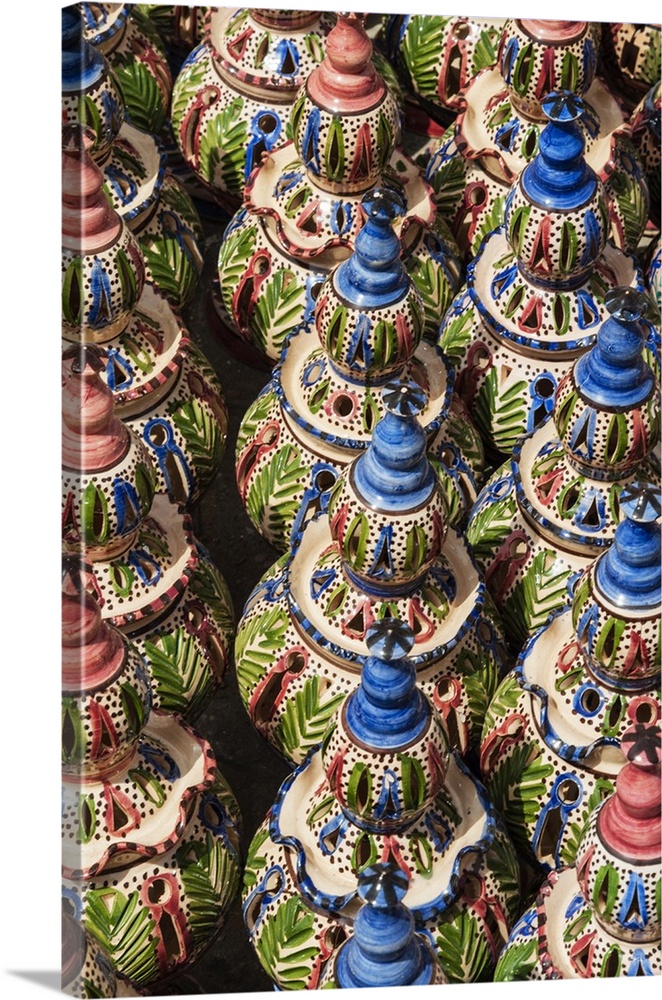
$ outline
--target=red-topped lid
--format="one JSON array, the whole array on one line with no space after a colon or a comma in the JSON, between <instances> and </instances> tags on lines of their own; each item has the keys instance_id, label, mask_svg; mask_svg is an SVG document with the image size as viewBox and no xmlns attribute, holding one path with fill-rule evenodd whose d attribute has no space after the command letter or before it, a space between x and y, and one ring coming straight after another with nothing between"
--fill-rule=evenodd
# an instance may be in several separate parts
<instances>
[{"instance_id":1,"label":"red-topped lid","mask_svg":"<svg viewBox=\"0 0 662 1000\"><path fill-rule=\"evenodd\" d=\"M321 64L312 71L307 82L308 94L314 102L332 112L351 113L362 111L374 106L386 93L386 85L371 63L372 43L364 28L361 15L354 13L338 13L336 24L329 33L326 43L326 54Z\"/></svg>"},{"instance_id":2,"label":"red-topped lid","mask_svg":"<svg viewBox=\"0 0 662 1000\"><path fill-rule=\"evenodd\" d=\"M65 380L62 392L62 463L67 468L87 472L106 468L118 462L127 449L129 432L114 412L114 400L112 391L102 380L99 373L105 365L100 353L93 345L81 345L64 351Z\"/></svg>"},{"instance_id":3,"label":"red-topped lid","mask_svg":"<svg viewBox=\"0 0 662 1000\"><path fill-rule=\"evenodd\" d=\"M81 691L99 687L116 675L124 657L124 645L121 634L102 619L98 604L91 594L76 587L70 574L65 573L62 597L62 683L64 691Z\"/></svg>"},{"instance_id":4,"label":"red-topped lid","mask_svg":"<svg viewBox=\"0 0 662 1000\"><path fill-rule=\"evenodd\" d=\"M528 34L534 38L552 43L557 42L567 42L581 36L586 29L587 22L581 21L526 19L522 19L518 22Z\"/></svg>"},{"instance_id":5,"label":"red-topped lid","mask_svg":"<svg viewBox=\"0 0 662 1000\"><path fill-rule=\"evenodd\" d=\"M112 245L121 232L122 220L112 207L103 190L104 177L88 152L94 146L95 137L93 131L78 124L66 125L62 133L62 245L68 249L78 252L90 253Z\"/></svg>"},{"instance_id":6,"label":"red-topped lid","mask_svg":"<svg viewBox=\"0 0 662 1000\"><path fill-rule=\"evenodd\" d=\"M598 831L605 846L621 857L643 864L655 861L662 855L661 844L662 827L661 740L661 729L659 724L645 726L637 723L623 735L622 747L629 761L618 774L615 791L603 807L598 818Z\"/></svg>"}]
</instances>

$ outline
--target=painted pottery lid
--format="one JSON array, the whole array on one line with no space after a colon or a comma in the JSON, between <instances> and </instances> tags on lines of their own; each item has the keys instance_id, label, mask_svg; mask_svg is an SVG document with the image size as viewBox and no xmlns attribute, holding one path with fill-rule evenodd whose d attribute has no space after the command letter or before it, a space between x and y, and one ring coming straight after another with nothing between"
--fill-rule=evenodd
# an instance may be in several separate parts
<instances>
[{"instance_id":1,"label":"painted pottery lid","mask_svg":"<svg viewBox=\"0 0 662 1000\"><path fill-rule=\"evenodd\" d=\"M554 754L569 763L575 763L615 777L623 763L619 748L626 732L633 723L646 726L660 722L660 690L659 622L661 613L660 518L661 490L648 484L634 483L620 491L621 522L617 525L612 545L586 568L575 585L571 607L566 607L528 641L516 665L518 684L530 693L540 736Z\"/></svg>"},{"instance_id":2,"label":"painted pottery lid","mask_svg":"<svg viewBox=\"0 0 662 1000\"><path fill-rule=\"evenodd\" d=\"M377 183L400 138L400 119L397 101L372 63L372 44L363 26L361 14L340 12L326 42L324 59L309 75L292 111L291 130L296 149L307 171L322 190L349 192L363 191Z\"/></svg>"},{"instance_id":3,"label":"painted pottery lid","mask_svg":"<svg viewBox=\"0 0 662 1000\"><path fill-rule=\"evenodd\" d=\"M132 544L138 528L150 509L154 495L155 469L146 445L115 416L113 393L102 381L99 373L105 364L96 345L76 345L62 353L65 369L62 399L63 433L62 439L63 487L63 543L66 551L86 551L89 558L96 559L113 552L122 551Z\"/></svg>"},{"instance_id":4,"label":"painted pottery lid","mask_svg":"<svg viewBox=\"0 0 662 1000\"><path fill-rule=\"evenodd\" d=\"M622 746L627 760L617 776L615 789L591 816L583 832L577 852L576 871L581 893L600 925L617 938L639 942L659 942L661 923L655 895L659 893L660 865L662 858L661 835L661 730L659 724L649 726L637 725L624 734Z\"/></svg>"},{"instance_id":5,"label":"painted pottery lid","mask_svg":"<svg viewBox=\"0 0 662 1000\"><path fill-rule=\"evenodd\" d=\"M591 22L554 20L510 19L505 22L499 45L499 68L510 94L512 103L519 112L529 117L544 119L541 102L548 93L561 89L567 89L579 95L584 95L593 82L597 67L599 43L599 32Z\"/></svg>"},{"instance_id":6,"label":"painted pottery lid","mask_svg":"<svg viewBox=\"0 0 662 1000\"><path fill-rule=\"evenodd\" d=\"M90 254L104 250L117 241L123 228L122 220L112 207L103 190L103 176L90 155L95 139L94 133L88 128L79 124L65 126L62 133L62 246L77 252Z\"/></svg>"},{"instance_id":7,"label":"painted pottery lid","mask_svg":"<svg viewBox=\"0 0 662 1000\"><path fill-rule=\"evenodd\" d=\"M600 326L595 346L576 361L557 389L553 417L559 437L567 451L568 460L575 469L590 477L608 480L618 479L631 473L654 448L658 440L660 416L659 391L654 374L642 355L649 330L641 321L647 314L650 303L647 295L631 287L618 287L607 292L604 303L610 315Z\"/></svg>"},{"instance_id":8,"label":"painted pottery lid","mask_svg":"<svg viewBox=\"0 0 662 1000\"><path fill-rule=\"evenodd\" d=\"M541 106L549 121L540 135L538 152L523 170L507 196L505 207L505 224L509 244L516 253L520 272L533 283L545 287L573 289L581 285L604 249L608 233L608 206L602 183L584 158L585 144L582 131L577 123L585 111L583 99L568 91L552 91L543 98Z\"/></svg>"},{"instance_id":9,"label":"painted pottery lid","mask_svg":"<svg viewBox=\"0 0 662 1000\"><path fill-rule=\"evenodd\" d=\"M71 5L62 9L62 70L63 124L79 119L78 100L94 107L96 114L86 116L85 123L94 133L95 138L91 151L94 156L105 157L121 126L124 116L124 100L120 89L105 57L84 38L81 9Z\"/></svg>"},{"instance_id":10,"label":"painted pottery lid","mask_svg":"<svg viewBox=\"0 0 662 1000\"><path fill-rule=\"evenodd\" d=\"M593 344L598 327L608 314L603 300L610 289L619 286L643 287L642 276L635 261L606 240L608 228L608 208L601 181L583 158L584 141L578 125L584 106L582 99L568 92L550 93L542 103L551 118L541 135L539 152L517 178L506 199L505 224L488 235L467 270L467 290L482 319L494 334L513 343L519 351L552 351L561 359Z\"/></svg>"},{"instance_id":11,"label":"painted pottery lid","mask_svg":"<svg viewBox=\"0 0 662 1000\"><path fill-rule=\"evenodd\" d=\"M334 957L332 971L324 974L324 981L332 981L338 988L385 987L428 985L447 981L434 952L427 940L416 934L414 918L403 902L408 886L407 875L393 862L378 862L363 869L358 878L358 895L362 905L353 922L353 935L343 943Z\"/></svg>"},{"instance_id":12,"label":"painted pottery lid","mask_svg":"<svg viewBox=\"0 0 662 1000\"><path fill-rule=\"evenodd\" d=\"M392 594L410 592L418 586L440 553L445 534L446 508L438 478L427 457L427 444L425 434L417 418L426 403L425 393L417 384L392 382L386 385L382 392L386 414L376 425L369 448L354 460L338 481L329 500L329 515L332 537L342 555L344 571L357 586Z\"/></svg>"},{"instance_id":13,"label":"painted pottery lid","mask_svg":"<svg viewBox=\"0 0 662 1000\"><path fill-rule=\"evenodd\" d=\"M335 21L331 13L311 11L284 11L254 8L209 8L205 28L205 43L211 51L216 69L233 89L248 93L263 93L275 92L277 99L292 100L296 92L324 56L324 41Z\"/></svg>"},{"instance_id":14,"label":"painted pottery lid","mask_svg":"<svg viewBox=\"0 0 662 1000\"><path fill-rule=\"evenodd\" d=\"M417 819L429 808L444 784L447 739L438 717L416 685L416 669L408 656L414 645L413 631L398 619L384 619L369 626L366 637L369 654L363 663L359 685L345 700L333 725L327 730L320 749L329 787L353 822L385 834ZM367 765L370 773L361 785L362 765L354 762L366 761L368 754L372 757Z\"/></svg>"},{"instance_id":15,"label":"painted pottery lid","mask_svg":"<svg viewBox=\"0 0 662 1000\"><path fill-rule=\"evenodd\" d=\"M610 547L596 559L577 586L573 602L573 617L578 637L589 659L592 672L609 683L635 690L650 687L659 676L660 666L659 638L657 625L661 610L662 596L661 541L662 492L659 486L634 481L622 491L619 498L621 519Z\"/></svg>"},{"instance_id":16,"label":"painted pottery lid","mask_svg":"<svg viewBox=\"0 0 662 1000\"><path fill-rule=\"evenodd\" d=\"M113 770L131 754L149 716L151 705L150 681L143 658L114 625L103 620L97 599L82 586L85 572L93 572L89 563L81 569L76 558L65 557L63 568L62 614L62 771L70 775L98 775Z\"/></svg>"},{"instance_id":17,"label":"painted pottery lid","mask_svg":"<svg viewBox=\"0 0 662 1000\"><path fill-rule=\"evenodd\" d=\"M281 363L274 372L273 384L285 413L303 432L328 445L355 450L368 446L376 422L385 414L380 386L396 374L405 380L413 379L426 387L428 398L420 417L429 438L439 427L451 403L453 379L449 363L438 349L420 340L424 319L421 298L400 260L401 246L392 226L403 208L401 196L391 188L378 188L364 196L362 204L368 219L359 233L353 255L335 269L324 282L317 297L315 312L316 336L305 331L289 339Z\"/></svg>"}]
</instances>

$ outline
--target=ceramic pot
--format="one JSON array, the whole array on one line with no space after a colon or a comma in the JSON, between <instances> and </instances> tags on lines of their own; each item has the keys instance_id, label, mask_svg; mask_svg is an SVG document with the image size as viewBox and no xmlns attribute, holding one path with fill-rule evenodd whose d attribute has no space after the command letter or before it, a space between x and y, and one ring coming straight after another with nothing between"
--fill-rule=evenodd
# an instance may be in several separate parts
<instances>
[{"instance_id":1,"label":"ceramic pot","mask_svg":"<svg viewBox=\"0 0 662 1000\"><path fill-rule=\"evenodd\" d=\"M118 974L140 985L151 983L193 961L220 928L239 883L238 808L231 791L218 772L211 746L175 717L150 710L144 665L117 629L103 620L96 602L82 591L75 569L66 573L63 607L63 714L62 861L64 913L82 923L108 956Z\"/></svg>"},{"instance_id":2,"label":"ceramic pot","mask_svg":"<svg viewBox=\"0 0 662 1000\"><path fill-rule=\"evenodd\" d=\"M357 880L357 892L362 904L353 923L351 936L343 942L325 967L320 980L320 987L353 988L382 986L391 987L440 984L448 981L429 940L416 932L414 917L402 901L408 888L408 878L394 862L379 862L362 869Z\"/></svg>"},{"instance_id":3,"label":"ceramic pot","mask_svg":"<svg viewBox=\"0 0 662 1000\"><path fill-rule=\"evenodd\" d=\"M579 122L585 141L585 158L603 183L610 220L610 236L615 245L631 254L636 250L648 217L648 186L631 140L626 115L603 81L595 77L599 40L599 27L589 22L506 20L499 43L499 65L478 74L465 91L466 106L455 121L454 146L450 151L444 139L428 164L425 177L444 200L442 208L463 253L469 258L476 254L485 235L504 220L504 200L508 188L538 152L540 135L547 122L541 101L551 91L566 90L585 100L585 112ZM461 185L460 176L463 169L467 177L466 188ZM455 196L450 198L449 183Z\"/></svg>"},{"instance_id":4,"label":"ceramic pot","mask_svg":"<svg viewBox=\"0 0 662 1000\"><path fill-rule=\"evenodd\" d=\"M100 3L82 2L77 5L83 16L85 38L107 58L122 92L129 121L143 132L158 134L168 114L172 90L172 79L163 42L157 30L152 27L149 19L136 4Z\"/></svg>"},{"instance_id":5,"label":"ceramic pot","mask_svg":"<svg viewBox=\"0 0 662 1000\"><path fill-rule=\"evenodd\" d=\"M629 111L643 98L648 90L660 79L661 32L659 23L630 23L618 22L602 24L602 42L601 55L606 75Z\"/></svg>"},{"instance_id":6,"label":"ceramic pot","mask_svg":"<svg viewBox=\"0 0 662 1000\"><path fill-rule=\"evenodd\" d=\"M660 120L661 112L661 83L658 79L632 112L631 125L632 140L646 175L650 197L649 222L660 229L661 191L660 168L662 159L661 148Z\"/></svg>"},{"instance_id":7,"label":"ceramic pot","mask_svg":"<svg viewBox=\"0 0 662 1000\"><path fill-rule=\"evenodd\" d=\"M153 706L192 718L204 707L225 673L233 629L233 609L227 585L193 535L189 516L162 493L154 495L156 466L143 441L115 416L112 393L98 375L105 361L90 344L67 361L63 397L62 535L64 552L91 561L91 568L79 571L87 578L87 588L98 596L104 619L114 621L137 646L151 669Z\"/></svg>"},{"instance_id":8,"label":"ceramic pot","mask_svg":"<svg viewBox=\"0 0 662 1000\"><path fill-rule=\"evenodd\" d=\"M131 427L151 450L157 470L157 489L166 491L175 503L194 503L211 482L219 469L227 435L228 417L220 383L205 356L193 344L180 318L154 286L142 284L142 260L122 221L102 195L102 174L82 149L65 149L63 188L63 334L66 342L97 341L105 358L104 379L113 391L117 415ZM131 253L124 252L126 240ZM101 247L104 255L94 252Z\"/></svg>"},{"instance_id":9,"label":"ceramic pot","mask_svg":"<svg viewBox=\"0 0 662 1000\"><path fill-rule=\"evenodd\" d=\"M373 625L368 633L369 657L364 661L357 689L345 699L326 729L322 742L281 786L275 802L249 847L243 890L243 917L259 960L279 988L317 988L337 951L336 969L342 975L349 943L339 952L354 923L354 939L362 934L361 891L357 884L375 861L386 860L400 871L402 902L412 913L417 929L426 933L450 981L467 982L490 974L505 929L518 905L518 863L502 825L475 780L456 755L448 750L441 719L416 686L416 670L407 656L413 645L413 632L397 618ZM297 941L296 973L290 957Z\"/></svg>"},{"instance_id":10,"label":"ceramic pot","mask_svg":"<svg viewBox=\"0 0 662 1000\"><path fill-rule=\"evenodd\" d=\"M374 189L361 202L367 220L356 239L354 254L332 271L320 288L315 307L315 331L303 331L290 338L282 363L275 370L270 383L246 413L239 428L236 450L237 485L250 519L267 540L282 552L296 542L310 515L327 509L329 495L341 469L368 445L374 425L384 414L381 387L394 377L413 378L428 391L427 406L421 417L427 435L429 453L445 465L449 522L462 524L476 497L484 472L482 445L469 416L453 398L450 368L438 348L421 339L424 321L422 299L400 260L400 244L392 225L405 206L401 198L391 189Z\"/></svg>"},{"instance_id":11,"label":"ceramic pot","mask_svg":"<svg viewBox=\"0 0 662 1000\"><path fill-rule=\"evenodd\" d=\"M462 536L446 524L446 506L439 478L426 456L426 436L417 416L425 405L425 395L415 383L390 383L383 389L386 414L376 425L370 445L343 470L329 498L328 512L311 519L303 530L299 544L267 572L248 599L237 632L235 659L241 697L255 726L285 756L297 764L320 739L333 710L357 684L359 659L366 654L366 635L370 624L386 615L399 616L415 630L413 657L420 686L442 713L453 747L468 753L480 729L482 712L505 666L499 626Z\"/></svg>"},{"instance_id":12,"label":"ceramic pot","mask_svg":"<svg viewBox=\"0 0 662 1000\"><path fill-rule=\"evenodd\" d=\"M181 67L182 62L203 39L209 7L154 4L142 4L141 9L148 18L150 23L158 32L166 48L169 64L174 78Z\"/></svg>"},{"instance_id":13,"label":"ceramic pot","mask_svg":"<svg viewBox=\"0 0 662 1000\"><path fill-rule=\"evenodd\" d=\"M141 294L145 279L144 263L137 241L121 218L113 210L102 190L103 178L88 154L95 134L78 124L63 129L62 172L62 323L64 336L94 339L99 330L112 337L124 329Z\"/></svg>"},{"instance_id":14,"label":"ceramic pot","mask_svg":"<svg viewBox=\"0 0 662 1000\"><path fill-rule=\"evenodd\" d=\"M229 224L219 251L218 272L223 311L221 316L227 345L249 343L256 352L272 362L278 360L288 335L300 328L311 326L315 296L329 271L348 257L363 222L359 204L364 194L378 186L394 187L403 195L407 209L397 228L403 244L403 263L423 297L426 333L432 333L459 283L460 262L445 227L437 221L430 190L415 165L395 148L400 136L400 116L396 100L370 62L371 44L357 15L340 15L328 38L324 60L309 76L294 105L290 125L293 140L274 147L246 184L244 205Z\"/></svg>"},{"instance_id":15,"label":"ceramic pot","mask_svg":"<svg viewBox=\"0 0 662 1000\"><path fill-rule=\"evenodd\" d=\"M572 606L561 611L526 644L513 674L503 680L485 716L480 757L482 778L495 805L500 810L521 856L545 870L572 863L580 854L581 835L592 809L612 790L614 781L625 761L619 749L627 739L629 727L658 727L661 715L659 626L660 610L660 490L636 483L621 493L622 522L618 525L612 546L586 569L576 585Z\"/></svg>"},{"instance_id":16,"label":"ceramic pot","mask_svg":"<svg viewBox=\"0 0 662 1000\"><path fill-rule=\"evenodd\" d=\"M519 919L498 962L494 980L614 978L620 976L659 976L662 970L659 909L655 901L660 891L660 726L636 726L624 736L623 749L628 759L617 777L613 794L593 810L579 844L576 866L551 872L542 888L535 904Z\"/></svg>"},{"instance_id":17,"label":"ceramic pot","mask_svg":"<svg viewBox=\"0 0 662 1000\"><path fill-rule=\"evenodd\" d=\"M543 625L552 612L570 603L577 576L613 539L619 516L619 496L623 488L642 476L654 483L660 483L659 464L655 455L660 429L659 382L642 356L647 329L642 321L648 306L647 296L630 288L616 288L604 298L610 316L599 329L596 345L574 363L557 387L552 420L519 441L509 462L501 467L482 490L470 514L466 535L475 558L498 608L511 649L516 654L530 635Z\"/></svg>"},{"instance_id":18,"label":"ceramic pot","mask_svg":"<svg viewBox=\"0 0 662 1000\"><path fill-rule=\"evenodd\" d=\"M662 266L662 244L659 237L646 273L646 281L648 288L660 311L662 312L662 278L661 274Z\"/></svg>"},{"instance_id":19,"label":"ceramic pot","mask_svg":"<svg viewBox=\"0 0 662 1000\"><path fill-rule=\"evenodd\" d=\"M464 90L481 70L495 65L499 35L504 23L503 19L452 17L440 15L406 14L388 16L386 33L389 55L403 75L409 89L431 106L432 112L450 119L464 106Z\"/></svg>"},{"instance_id":20,"label":"ceramic pot","mask_svg":"<svg viewBox=\"0 0 662 1000\"><path fill-rule=\"evenodd\" d=\"M202 41L187 57L175 81L171 114L174 133L184 159L196 176L234 210L240 203L246 181L265 153L284 140L296 93L310 72L322 60L324 40L333 24L333 16L327 13L249 9L209 8Z\"/></svg>"},{"instance_id":21,"label":"ceramic pot","mask_svg":"<svg viewBox=\"0 0 662 1000\"><path fill-rule=\"evenodd\" d=\"M156 138L135 127L124 119L124 102L119 93L115 77L105 57L82 36L83 25L80 13L74 6L62 11L62 46L63 50L62 107L64 124L83 123L90 129L96 139L88 151L102 173L106 196L137 238L145 260L148 280L156 285L176 308L183 308L192 299L202 268L203 233L197 212L184 188L166 168L165 154Z\"/></svg>"},{"instance_id":22,"label":"ceramic pot","mask_svg":"<svg viewBox=\"0 0 662 1000\"><path fill-rule=\"evenodd\" d=\"M506 199L505 224L487 237L467 270L467 289L458 293L441 324L438 342L457 369L456 390L472 414L490 456L501 454L501 462L511 453L519 437L543 424L551 415L556 385L576 357L593 344L600 324L608 315L603 299L610 288L620 285L642 288L641 274L632 260L607 241L607 209L600 180L583 157L584 141L578 122L583 113L583 102L572 94L552 92L542 101L550 119L541 136L539 152L522 172Z\"/></svg>"}]
</instances>

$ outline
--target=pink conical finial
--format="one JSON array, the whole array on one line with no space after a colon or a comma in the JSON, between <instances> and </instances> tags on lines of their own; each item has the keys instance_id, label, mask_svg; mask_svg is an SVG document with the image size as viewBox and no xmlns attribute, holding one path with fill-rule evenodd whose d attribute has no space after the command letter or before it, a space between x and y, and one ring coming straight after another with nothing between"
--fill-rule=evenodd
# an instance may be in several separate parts
<instances>
[{"instance_id":1,"label":"pink conical finial","mask_svg":"<svg viewBox=\"0 0 662 1000\"><path fill-rule=\"evenodd\" d=\"M538 40L550 42L566 42L578 37L585 31L587 22L580 21L523 19L519 22L527 33Z\"/></svg>"},{"instance_id":2,"label":"pink conical finial","mask_svg":"<svg viewBox=\"0 0 662 1000\"><path fill-rule=\"evenodd\" d=\"M110 245L118 238L122 227L122 220L112 207L103 191L103 175L88 153L94 143L94 134L83 125L67 125L62 132L62 245L68 249L80 253L92 253Z\"/></svg>"},{"instance_id":3,"label":"pink conical finial","mask_svg":"<svg viewBox=\"0 0 662 1000\"><path fill-rule=\"evenodd\" d=\"M94 597L83 589L79 591L74 575L65 563L62 598L62 684L65 691L80 691L98 688L116 676L124 658L124 645L121 634L102 620L100 609Z\"/></svg>"},{"instance_id":4,"label":"pink conical finial","mask_svg":"<svg viewBox=\"0 0 662 1000\"><path fill-rule=\"evenodd\" d=\"M62 463L67 468L87 472L105 468L117 463L127 450L129 439L129 432L114 412L114 400L112 392L98 374L105 367L100 351L92 345L82 345L64 351L65 377L62 394L63 433L62 438Z\"/></svg>"},{"instance_id":5,"label":"pink conical finial","mask_svg":"<svg viewBox=\"0 0 662 1000\"><path fill-rule=\"evenodd\" d=\"M615 791L602 808L598 818L598 832L606 847L621 857L642 864L649 863L659 858L661 854L662 819L661 814L662 795L661 774L661 729L659 724L649 725L637 724L626 731L622 739L622 747L629 761L618 774Z\"/></svg>"},{"instance_id":6,"label":"pink conical finial","mask_svg":"<svg viewBox=\"0 0 662 1000\"><path fill-rule=\"evenodd\" d=\"M361 15L354 13L338 13L336 24L330 32L326 42L326 54L321 64L312 71L307 82L308 94L314 102L331 111L352 113L370 108L381 100L386 90L386 85L371 63L372 43L364 28Z\"/></svg>"}]
</instances>

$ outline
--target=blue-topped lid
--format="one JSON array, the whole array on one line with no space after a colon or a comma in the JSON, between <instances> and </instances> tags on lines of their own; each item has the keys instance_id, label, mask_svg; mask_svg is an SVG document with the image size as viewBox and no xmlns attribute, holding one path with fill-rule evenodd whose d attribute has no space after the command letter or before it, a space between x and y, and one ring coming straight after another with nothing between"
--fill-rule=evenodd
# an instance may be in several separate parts
<instances>
[{"instance_id":1,"label":"blue-topped lid","mask_svg":"<svg viewBox=\"0 0 662 1000\"><path fill-rule=\"evenodd\" d=\"M354 922L354 934L339 950L335 967L335 982L341 988L351 988L381 986L388 987L431 984L434 980L436 971L433 954L416 934L414 919L410 911L403 903L408 887L407 877L394 862L382 862L366 867L358 876L358 894L363 903Z\"/></svg>"},{"instance_id":2,"label":"blue-topped lid","mask_svg":"<svg viewBox=\"0 0 662 1000\"><path fill-rule=\"evenodd\" d=\"M603 323L598 331L596 344L589 352L578 359L575 365L575 380L585 400L596 405L622 411L634 407L648 399L655 388L655 376L643 357L643 349L648 330L639 322L646 314L650 304L646 294L632 287L619 286L609 291L605 297L605 305L611 315Z\"/></svg>"},{"instance_id":3,"label":"blue-topped lid","mask_svg":"<svg viewBox=\"0 0 662 1000\"><path fill-rule=\"evenodd\" d=\"M345 719L348 731L362 743L373 748L394 750L411 743L420 736L428 724L431 710L428 702L416 687L416 672L413 664L407 657L414 644L414 633L408 625L398 620L386 618L373 623L367 631L366 640L370 653L363 664L359 686L347 699Z\"/></svg>"},{"instance_id":4,"label":"blue-topped lid","mask_svg":"<svg viewBox=\"0 0 662 1000\"><path fill-rule=\"evenodd\" d=\"M396 302L406 294L409 288L409 278L400 258L401 245L393 227L394 220L406 213L406 204L401 194L392 188L376 188L363 197L361 204L366 216L365 224L356 237L353 255L339 266L335 274L335 285L338 292L349 304L363 308L377 308Z\"/></svg>"},{"instance_id":5,"label":"blue-topped lid","mask_svg":"<svg viewBox=\"0 0 662 1000\"><path fill-rule=\"evenodd\" d=\"M577 209L587 203L595 194L598 183L597 175L584 159L585 142L579 122L585 108L583 100L577 95L569 91L552 91L540 102L549 122L540 134L538 153L522 172L521 185L526 196L534 203L543 207L566 211Z\"/></svg>"},{"instance_id":6,"label":"blue-topped lid","mask_svg":"<svg viewBox=\"0 0 662 1000\"><path fill-rule=\"evenodd\" d=\"M612 545L596 562L595 573L596 586L605 598L618 607L636 609L653 607L661 603L662 591L661 544L660 518L662 507L662 492L659 487L647 483L635 482L626 487L620 495L620 505L623 519L617 527Z\"/></svg>"},{"instance_id":7,"label":"blue-topped lid","mask_svg":"<svg viewBox=\"0 0 662 1000\"><path fill-rule=\"evenodd\" d=\"M414 382L388 382L382 393L386 414L376 425L369 447L355 462L352 468L355 488L364 502L381 510L401 511L415 508L425 502L437 487L437 478L426 456L426 435L416 416L425 408L426 398L424 390Z\"/></svg>"},{"instance_id":8,"label":"blue-topped lid","mask_svg":"<svg viewBox=\"0 0 662 1000\"><path fill-rule=\"evenodd\" d=\"M83 36L83 20L80 10L74 5L62 9L62 91L67 92L84 91L98 81L107 70L107 63L103 55L94 48Z\"/></svg>"}]
</instances>

